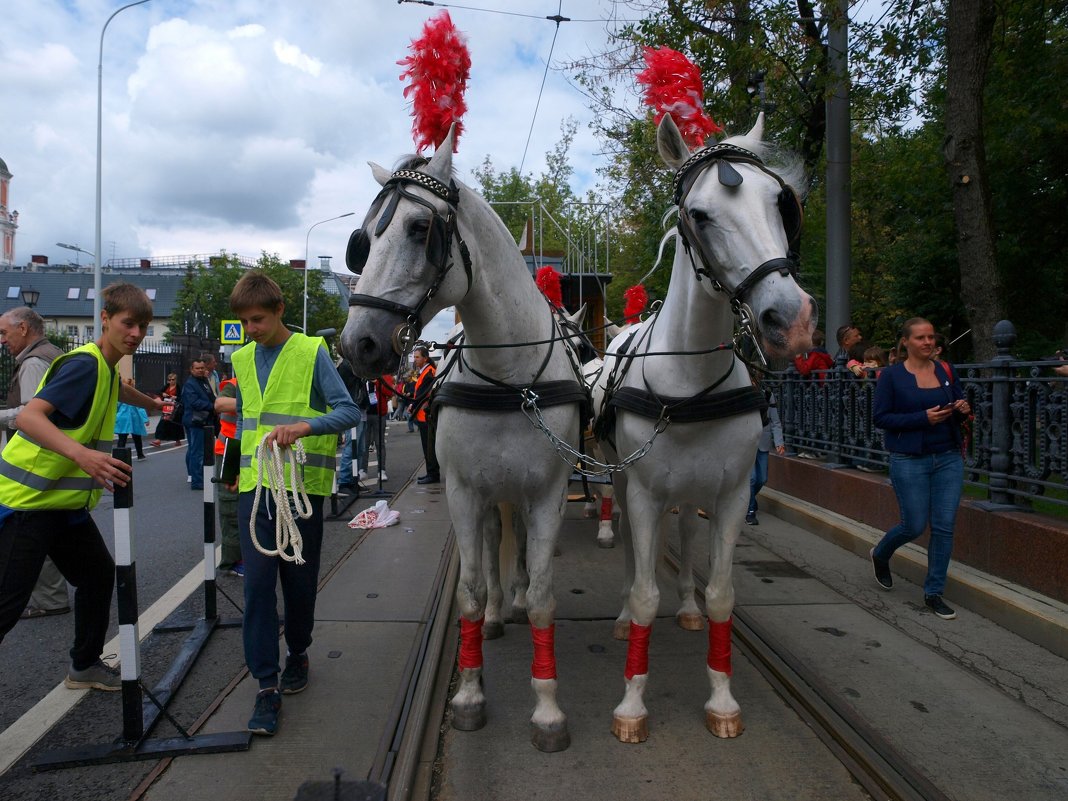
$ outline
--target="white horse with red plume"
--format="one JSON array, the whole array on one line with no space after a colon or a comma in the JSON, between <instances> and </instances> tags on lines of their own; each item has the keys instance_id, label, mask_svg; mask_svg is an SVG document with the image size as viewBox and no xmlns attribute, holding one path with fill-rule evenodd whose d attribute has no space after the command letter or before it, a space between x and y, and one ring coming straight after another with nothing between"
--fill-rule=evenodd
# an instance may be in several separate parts
<instances>
[{"instance_id":1,"label":"white horse with red plume","mask_svg":"<svg viewBox=\"0 0 1068 801\"><path fill-rule=\"evenodd\" d=\"M707 728L718 736L733 737L743 730L740 708L731 693L731 616L734 603L731 564L748 499L748 480L761 429L762 394L752 387L747 371L731 347L737 325L769 353L783 357L810 347L817 314L814 300L799 288L790 244L800 232L800 208L792 184L801 177L772 170L763 159L768 150L762 139L763 114L749 133L701 148L715 127L701 107L700 72L680 54L665 48L645 51L648 68L641 76L648 102L657 109L659 154L675 173L676 245L669 288L661 308L611 342L595 393L599 435L611 456L648 451L617 476L616 497L622 509L620 532L633 549L628 555L627 606L619 622L630 626L624 697L613 713L613 731L622 742L641 742L649 733L643 695L649 677L648 642L659 599L655 570L659 522L674 507L679 507L681 526L697 525L697 507L708 511L711 563L704 601L710 629L707 671L712 693L705 705Z\"/></svg>"},{"instance_id":2,"label":"white horse with red plume","mask_svg":"<svg viewBox=\"0 0 1068 801\"><path fill-rule=\"evenodd\" d=\"M534 651L531 682L537 699L530 726L534 745L545 752L563 749L570 744L566 719L556 700L552 565L571 469L524 413L536 409L550 427L574 447L577 443L586 393L572 366L553 312L534 284L514 239L485 200L452 177L452 157L460 131L458 121L470 60L461 37L445 12L430 20L404 63L413 99L417 146L437 145L432 159L410 158L392 173L372 164L373 175L383 187L360 229L351 237L346 259L349 269L362 274L341 337L341 350L359 374L375 376L393 371L417 339L423 325L445 306L456 306L464 323L466 346L436 391L437 451L460 553L460 573L456 595L462 618L458 688L451 701L453 726L464 731L482 727L486 719L482 677L482 623L487 604L487 584L482 561L484 543L495 549L502 533L498 503L512 503L525 530L525 563L530 577L526 598Z\"/></svg>"}]
</instances>

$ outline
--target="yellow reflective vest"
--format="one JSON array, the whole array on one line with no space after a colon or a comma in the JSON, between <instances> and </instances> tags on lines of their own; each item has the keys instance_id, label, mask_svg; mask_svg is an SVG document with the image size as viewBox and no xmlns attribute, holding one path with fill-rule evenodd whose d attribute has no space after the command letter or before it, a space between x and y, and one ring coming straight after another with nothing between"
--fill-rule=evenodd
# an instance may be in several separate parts
<instances>
[{"instance_id":1,"label":"yellow reflective vest","mask_svg":"<svg viewBox=\"0 0 1068 801\"><path fill-rule=\"evenodd\" d=\"M256 447L275 426L311 420L324 414L310 407L312 382L318 350L326 347L323 338L294 333L287 339L272 368L263 392L256 371L255 355L256 343L251 342L233 354L232 361L242 400L241 466L239 492L254 491L259 473L259 466L255 455ZM303 469L304 486L308 494L327 496L332 491L337 445L336 433L301 438L308 459ZM285 463L285 484L287 489L293 490L288 459Z\"/></svg>"},{"instance_id":2,"label":"yellow reflective vest","mask_svg":"<svg viewBox=\"0 0 1068 801\"><path fill-rule=\"evenodd\" d=\"M40 445L19 430L12 436L0 455L0 505L19 510L60 510L93 509L99 500L103 488L71 460ZM64 433L84 446L105 452L111 453L119 386L119 375L105 360L97 344L91 343L55 358L43 378L38 391L48 382L62 363L79 354L90 353L97 361L97 378L90 412L85 422L77 429L63 429Z\"/></svg>"}]
</instances>

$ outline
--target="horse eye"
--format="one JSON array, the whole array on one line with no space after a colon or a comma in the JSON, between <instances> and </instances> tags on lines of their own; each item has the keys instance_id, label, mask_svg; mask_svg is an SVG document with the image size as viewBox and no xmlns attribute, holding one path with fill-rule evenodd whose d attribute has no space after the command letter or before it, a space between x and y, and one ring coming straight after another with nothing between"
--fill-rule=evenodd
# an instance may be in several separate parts
<instances>
[{"instance_id":1,"label":"horse eye","mask_svg":"<svg viewBox=\"0 0 1068 801\"><path fill-rule=\"evenodd\" d=\"M691 219L697 224L707 223L710 219L709 215L703 210L694 208L687 211Z\"/></svg>"},{"instance_id":2,"label":"horse eye","mask_svg":"<svg viewBox=\"0 0 1068 801\"><path fill-rule=\"evenodd\" d=\"M409 232L411 236L421 239L425 239L428 232L430 224L428 219L421 219L413 219L409 225Z\"/></svg>"}]
</instances>

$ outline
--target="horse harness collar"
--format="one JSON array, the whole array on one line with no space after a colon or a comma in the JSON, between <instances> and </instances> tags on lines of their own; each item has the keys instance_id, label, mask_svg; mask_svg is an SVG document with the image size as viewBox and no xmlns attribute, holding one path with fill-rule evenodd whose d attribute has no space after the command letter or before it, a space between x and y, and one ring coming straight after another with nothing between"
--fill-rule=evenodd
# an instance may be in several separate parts
<instances>
[{"instance_id":1,"label":"horse harness collar","mask_svg":"<svg viewBox=\"0 0 1068 801\"><path fill-rule=\"evenodd\" d=\"M452 179L447 185L430 175L413 169L399 169L393 173L380 192L371 208L385 202L385 208L374 230L374 236L381 236L392 222L401 197L430 209L431 215L425 246L426 261L435 269L433 281L424 295L414 307L373 296L356 293L350 295L349 306L361 306L386 310L404 316L406 323L397 334L394 345L401 352L407 351L417 340L423 328L422 312L439 290L445 278L454 265L451 259L453 238L457 242L467 279L469 290L472 283L472 264L469 249L457 229L456 222L459 200L459 190ZM351 272L360 274L366 265L369 254L371 239L366 230L362 228L354 231L350 238L346 253L346 265ZM431 203L406 189L408 183L425 189L448 205L447 215L443 217Z\"/></svg>"}]
</instances>

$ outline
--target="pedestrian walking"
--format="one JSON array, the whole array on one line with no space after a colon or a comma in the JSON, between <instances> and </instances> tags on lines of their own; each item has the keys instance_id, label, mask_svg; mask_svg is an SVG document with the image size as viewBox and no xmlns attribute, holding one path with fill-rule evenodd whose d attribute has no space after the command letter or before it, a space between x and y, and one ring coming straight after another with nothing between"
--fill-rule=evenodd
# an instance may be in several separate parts
<instances>
[{"instance_id":1,"label":"pedestrian walking","mask_svg":"<svg viewBox=\"0 0 1068 801\"><path fill-rule=\"evenodd\" d=\"M143 448L143 436L148 428L149 422L147 413L144 408L121 402L117 406L115 425L115 433L117 437L117 446L121 449L126 447L127 438L131 437L135 447L137 460L146 460ZM133 388L135 382L131 377L122 381Z\"/></svg>"},{"instance_id":2,"label":"pedestrian walking","mask_svg":"<svg viewBox=\"0 0 1068 801\"><path fill-rule=\"evenodd\" d=\"M187 480L193 490L203 490L203 471L204 427L214 427L215 418L214 413L215 395L208 380L207 365L202 357L197 357L191 362L190 375L183 384L180 397L184 411L182 421L188 445L186 455Z\"/></svg>"}]
</instances>

